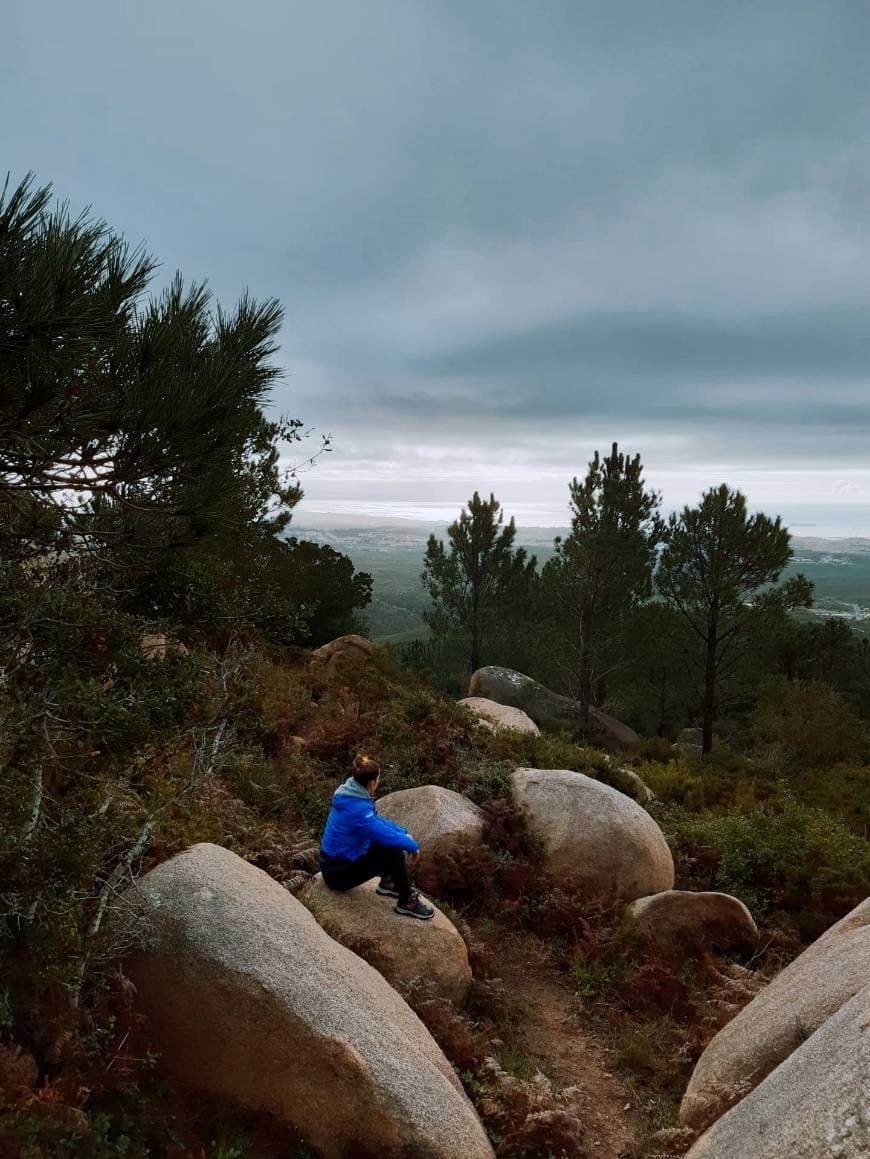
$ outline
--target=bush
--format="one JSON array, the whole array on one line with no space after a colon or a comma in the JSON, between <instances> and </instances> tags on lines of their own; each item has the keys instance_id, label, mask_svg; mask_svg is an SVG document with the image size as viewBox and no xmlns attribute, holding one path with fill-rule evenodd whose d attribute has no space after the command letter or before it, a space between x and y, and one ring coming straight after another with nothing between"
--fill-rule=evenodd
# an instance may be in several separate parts
<instances>
[{"instance_id":1,"label":"bush","mask_svg":"<svg viewBox=\"0 0 870 1159\"><path fill-rule=\"evenodd\" d=\"M703 759L682 755L666 763L651 761L638 766L637 772L662 803L679 805L694 810L717 808L733 808L744 809L778 794L779 786L769 774L727 750L718 749Z\"/></svg>"},{"instance_id":2,"label":"bush","mask_svg":"<svg viewBox=\"0 0 870 1159\"><path fill-rule=\"evenodd\" d=\"M762 687L753 720L753 735L756 746L775 770L790 774L812 768L822 768L841 763L860 763L870 752L870 739L866 725L834 689L818 681L788 681L782 678L768 680Z\"/></svg>"},{"instance_id":3,"label":"bush","mask_svg":"<svg viewBox=\"0 0 870 1159\"><path fill-rule=\"evenodd\" d=\"M870 892L870 847L830 814L786 797L780 805L762 805L741 813L692 815L678 806L661 812L658 818L673 849L678 870L678 887L721 890L737 896L760 918L781 910L792 916L804 937L812 939L854 907Z\"/></svg>"},{"instance_id":4,"label":"bush","mask_svg":"<svg viewBox=\"0 0 870 1159\"><path fill-rule=\"evenodd\" d=\"M837 817L851 830L866 841L870 838L870 766L839 765L829 769L805 771L794 778L792 784L795 795L802 801L816 805Z\"/></svg>"}]
</instances>

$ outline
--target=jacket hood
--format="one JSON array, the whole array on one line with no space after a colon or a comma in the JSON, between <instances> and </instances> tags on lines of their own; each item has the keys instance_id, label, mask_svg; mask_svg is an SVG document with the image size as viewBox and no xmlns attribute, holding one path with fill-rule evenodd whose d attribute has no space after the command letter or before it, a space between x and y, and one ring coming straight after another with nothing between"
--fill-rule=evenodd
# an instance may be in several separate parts
<instances>
[{"instance_id":1,"label":"jacket hood","mask_svg":"<svg viewBox=\"0 0 870 1159\"><path fill-rule=\"evenodd\" d=\"M351 776L337 788L333 796L333 803L337 805L342 797L348 797L364 800L370 803L372 802L371 796L368 792L355 778Z\"/></svg>"}]
</instances>

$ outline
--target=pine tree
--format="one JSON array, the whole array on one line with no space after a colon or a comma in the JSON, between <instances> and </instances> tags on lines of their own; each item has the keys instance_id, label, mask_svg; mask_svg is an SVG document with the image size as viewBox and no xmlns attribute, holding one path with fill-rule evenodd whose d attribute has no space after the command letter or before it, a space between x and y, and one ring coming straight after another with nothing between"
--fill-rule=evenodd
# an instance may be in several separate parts
<instances>
[{"instance_id":1,"label":"pine tree","mask_svg":"<svg viewBox=\"0 0 870 1159\"><path fill-rule=\"evenodd\" d=\"M433 602L433 607L423 615L435 639L459 636L472 673L481 666L487 647L502 627L505 619L528 591L536 570L536 558L527 556L526 549L514 547L516 528L513 518L505 525L500 503L492 496L484 501L476 491L457 521L448 528L448 546L431 534L428 541L421 579Z\"/></svg>"},{"instance_id":2,"label":"pine tree","mask_svg":"<svg viewBox=\"0 0 870 1159\"><path fill-rule=\"evenodd\" d=\"M670 516L666 541L655 580L660 593L685 621L700 647L703 673L702 712L703 753L711 752L719 689L722 679L733 669L743 653L756 605L774 601L785 608L810 602L811 587L802 575L761 595L759 590L776 582L792 556L789 533L778 517L773 520L761 513L748 516L745 496L723 484L704 493L698 506Z\"/></svg>"},{"instance_id":3,"label":"pine tree","mask_svg":"<svg viewBox=\"0 0 870 1159\"><path fill-rule=\"evenodd\" d=\"M610 455L603 460L597 450L582 481L574 478L570 484L571 532L564 540L556 540L556 553L544 569L544 585L552 591L567 628L568 664L577 687L581 710L581 726L586 730L595 682L603 689L609 667L613 664L619 638L629 611L651 594L653 569L664 526L658 514L660 495L646 488L639 454L630 459L613 444Z\"/></svg>"},{"instance_id":4,"label":"pine tree","mask_svg":"<svg viewBox=\"0 0 870 1159\"><path fill-rule=\"evenodd\" d=\"M29 177L10 191L8 183L0 194L0 506L6 550L44 555L43 535L51 524L55 545L112 552L114 564L183 543L215 529L230 512L245 520L269 518L278 530L299 496L298 488L278 470L278 442L298 436L298 424L267 421L261 409L278 371L271 361L283 313L277 301L256 302L244 294L234 312L215 308L204 285L184 286L179 276L156 300L142 301L154 268L153 260L87 214L73 219L65 205L50 209L50 187L36 188Z\"/></svg>"}]
</instances>

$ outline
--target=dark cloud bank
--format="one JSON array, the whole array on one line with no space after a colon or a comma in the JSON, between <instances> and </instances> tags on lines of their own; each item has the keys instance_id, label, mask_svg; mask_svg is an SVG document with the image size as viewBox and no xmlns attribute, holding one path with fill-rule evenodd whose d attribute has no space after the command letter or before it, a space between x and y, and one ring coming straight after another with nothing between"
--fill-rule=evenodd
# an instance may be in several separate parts
<instances>
[{"instance_id":1,"label":"dark cloud bank","mask_svg":"<svg viewBox=\"0 0 870 1159\"><path fill-rule=\"evenodd\" d=\"M282 298L287 312L278 406L335 435L337 453L307 483L311 498L461 499L474 484L519 499L562 501L565 478L581 470L593 447L617 439L643 453L653 478L675 504L722 477L747 488L753 501L832 528L855 528L870 517L870 76L866 68L870 10L864 3L579 2L365 0L123 3L9 0L0 16L1 166L18 175L32 167L77 206L90 202L115 225L193 277L208 277L219 296L231 299L242 286Z\"/></svg>"}]
</instances>

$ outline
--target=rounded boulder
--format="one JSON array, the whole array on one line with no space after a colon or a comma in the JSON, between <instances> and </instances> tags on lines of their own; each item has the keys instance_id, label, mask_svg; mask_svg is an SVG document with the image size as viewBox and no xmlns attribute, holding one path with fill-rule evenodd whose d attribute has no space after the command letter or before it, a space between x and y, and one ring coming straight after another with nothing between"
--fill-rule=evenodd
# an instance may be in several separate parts
<instances>
[{"instance_id":1,"label":"rounded boulder","mask_svg":"<svg viewBox=\"0 0 870 1159\"><path fill-rule=\"evenodd\" d=\"M625 926L633 939L658 946L668 956L685 957L699 950L714 947L721 949L755 945L758 939L758 929L748 908L738 899L720 892L694 892L669 890L632 901L624 913Z\"/></svg>"},{"instance_id":2,"label":"rounded boulder","mask_svg":"<svg viewBox=\"0 0 870 1159\"><path fill-rule=\"evenodd\" d=\"M337 638L311 652L311 665L313 669L323 671L331 681L353 678L374 656L374 646L371 641L357 634L349 634Z\"/></svg>"},{"instance_id":3,"label":"rounded boulder","mask_svg":"<svg viewBox=\"0 0 870 1159\"><path fill-rule=\"evenodd\" d=\"M866 986L870 975L870 897L833 926L783 970L711 1039L696 1065L680 1107L681 1124L702 1131L759 1084L847 1002Z\"/></svg>"},{"instance_id":4,"label":"rounded boulder","mask_svg":"<svg viewBox=\"0 0 870 1159\"><path fill-rule=\"evenodd\" d=\"M542 842L546 869L557 879L600 900L631 900L673 888L674 864L670 849L657 823L637 802L607 785L574 771L519 768L512 775L512 792L531 832Z\"/></svg>"},{"instance_id":5,"label":"rounded boulder","mask_svg":"<svg viewBox=\"0 0 870 1159\"><path fill-rule=\"evenodd\" d=\"M482 723L493 731L508 729L540 736L540 730L533 720L521 709L503 705L484 697L466 697L457 702L466 708L479 719Z\"/></svg>"},{"instance_id":6,"label":"rounded boulder","mask_svg":"<svg viewBox=\"0 0 870 1159\"><path fill-rule=\"evenodd\" d=\"M299 899L309 910L326 933L365 960L383 975L386 980L399 989L421 985L435 995L457 1004L463 1003L471 984L472 974L464 940L450 920L435 906L435 917L425 922L397 914L394 909L396 900L376 893L377 880L372 880L350 890L337 892L329 889L319 874L310 881Z\"/></svg>"},{"instance_id":7,"label":"rounded boulder","mask_svg":"<svg viewBox=\"0 0 870 1159\"><path fill-rule=\"evenodd\" d=\"M829 1018L744 1098L718 1120L693 1146L686 1159L865 1159L870 1153L870 986L865 987Z\"/></svg>"},{"instance_id":8,"label":"rounded boulder","mask_svg":"<svg viewBox=\"0 0 870 1159\"><path fill-rule=\"evenodd\" d=\"M119 935L135 945L126 963L151 1041L160 1053L162 1064L179 1082L253 1110L268 1112L297 1132L324 1159L341 1159L349 1155L412 1155L427 1159L451 1159L455 1156L494 1159L487 1137L450 1064L416 1015L378 972L323 931L305 907L272 878L222 847L201 843L149 872L121 896L112 915Z\"/></svg>"},{"instance_id":9,"label":"rounded boulder","mask_svg":"<svg viewBox=\"0 0 870 1159\"><path fill-rule=\"evenodd\" d=\"M399 791L381 797L377 804L378 812L406 829L420 845L422 862L437 856L451 855L458 847L475 848L482 844L484 819L479 807L459 793L441 786L428 785Z\"/></svg>"},{"instance_id":10,"label":"rounded boulder","mask_svg":"<svg viewBox=\"0 0 870 1159\"><path fill-rule=\"evenodd\" d=\"M540 727L578 731L582 708L578 701L554 692L526 675L514 670L497 666L487 666L474 671L469 684L469 698L482 698L522 710ZM630 754L639 751L640 739L634 730L590 704L586 732L588 740L614 753Z\"/></svg>"}]
</instances>

